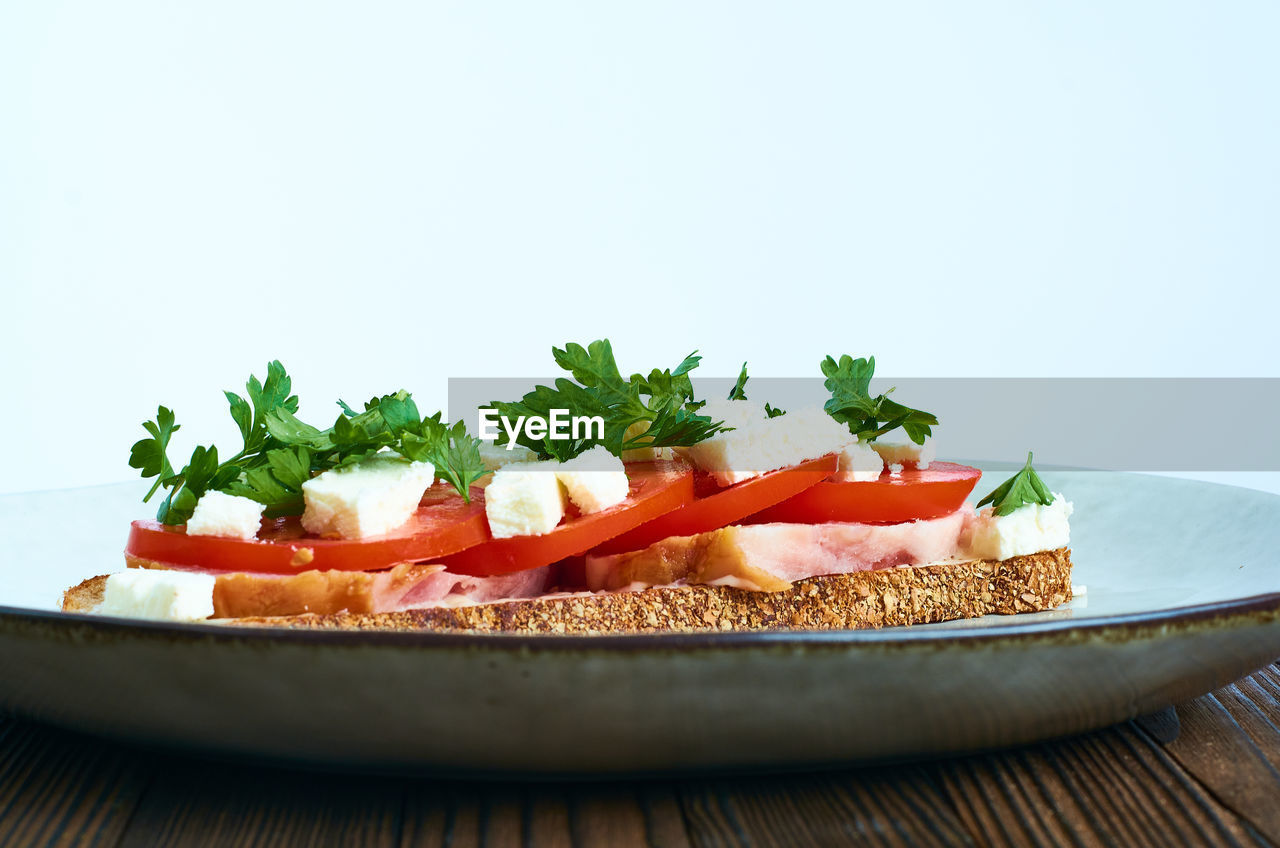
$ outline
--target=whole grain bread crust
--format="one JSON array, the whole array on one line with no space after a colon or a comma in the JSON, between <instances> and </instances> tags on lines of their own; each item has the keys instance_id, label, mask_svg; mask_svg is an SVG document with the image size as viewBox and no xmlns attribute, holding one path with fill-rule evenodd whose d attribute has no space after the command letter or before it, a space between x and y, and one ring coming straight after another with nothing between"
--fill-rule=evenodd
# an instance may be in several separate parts
<instances>
[{"instance_id":1,"label":"whole grain bread crust","mask_svg":"<svg viewBox=\"0 0 1280 848\"><path fill-rule=\"evenodd\" d=\"M999 561L977 560L904 567L809 578L778 592L756 592L721 586L658 587L635 592L577 593L458 607L439 607L390 613L351 613L227 619L232 624L298 628L430 630L457 632L590 634L652 632L739 631L778 629L855 629L927 623L986 615L1045 611L1072 599L1070 550L1063 548ZM75 586L64 595L63 610L84 613L100 603L105 577L96 577Z\"/></svg>"}]
</instances>

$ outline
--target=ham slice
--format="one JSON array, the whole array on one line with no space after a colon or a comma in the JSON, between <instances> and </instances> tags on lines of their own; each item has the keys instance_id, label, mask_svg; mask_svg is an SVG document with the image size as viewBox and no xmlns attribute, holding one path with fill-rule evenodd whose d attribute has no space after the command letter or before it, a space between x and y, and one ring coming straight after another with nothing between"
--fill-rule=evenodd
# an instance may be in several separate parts
<instances>
[{"instance_id":1,"label":"ham slice","mask_svg":"<svg viewBox=\"0 0 1280 848\"><path fill-rule=\"evenodd\" d=\"M216 578L213 594L214 618L228 618L317 614L393 612L439 606L458 606L543 595L552 584L553 566L493 577L481 578L449 573L443 565L404 563L386 570L369 572L311 570L290 575L181 569L212 573ZM167 568L171 566L127 556L128 564L133 567Z\"/></svg>"},{"instance_id":2,"label":"ham slice","mask_svg":"<svg viewBox=\"0 0 1280 848\"><path fill-rule=\"evenodd\" d=\"M454 606L536 596L544 593L550 584L551 566L496 577L481 578L452 574L441 565L406 564L376 572L311 571L289 576L248 573L226 573L218 575L214 590L215 617L279 616L307 613L332 614L345 611L352 613L383 613L438 606Z\"/></svg>"},{"instance_id":3,"label":"ham slice","mask_svg":"<svg viewBox=\"0 0 1280 848\"><path fill-rule=\"evenodd\" d=\"M730 586L757 591L784 591L795 581L811 577L929 563L959 556L961 533L972 510L968 507L941 518L888 525L845 523L813 524L767 524L726 527L693 536L668 538L641 551L587 558L585 571L588 588L594 591L636 589L666 585L699 583Z\"/></svg>"},{"instance_id":4,"label":"ham slice","mask_svg":"<svg viewBox=\"0 0 1280 848\"><path fill-rule=\"evenodd\" d=\"M490 577L475 577L450 573L441 565L416 566L423 571L396 576L397 569L391 570L385 583L375 584L375 600L378 612L407 610L431 606L448 606L490 602L508 599L533 597L545 593L551 583L552 566ZM424 569L435 569L428 574Z\"/></svg>"}]
</instances>

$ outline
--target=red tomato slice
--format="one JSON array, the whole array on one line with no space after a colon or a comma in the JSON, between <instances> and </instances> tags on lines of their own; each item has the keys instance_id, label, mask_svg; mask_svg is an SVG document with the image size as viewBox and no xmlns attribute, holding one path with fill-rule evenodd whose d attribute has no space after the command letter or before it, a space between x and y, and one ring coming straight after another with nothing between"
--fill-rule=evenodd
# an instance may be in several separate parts
<instances>
[{"instance_id":1,"label":"red tomato slice","mask_svg":"<svg viewBox=\"0 0 1280 848\"><path fill-rule=\"evenodd\" d=\"M858 482L822 482L781 503L752 515L748 523L797 523L812 524L834 522L897 523L946 515L961 507L981 476L979 469L954 463L934 462L925 470L908 467L896 476L884 472L876 481Z\"/></svg>"},{"instance_id":2,"label":"red tomato slice","mask_svg":"<svg viewBox=\"0 0 1280 848\"><path fill-rule=\"evenodd\" d=\"M611 554L643 549L656 542L672 536L687 536L709 531L738 522L750 515L785 500L831 476L837 470L838 456L830 455L788 468L770 472L725 488L717 487L709 475L698 473L697 499L685 507L637 527L630 532L619 535L593 550L593 554Z\"/></svg>"},{"instance_id":3,"label":"red tomato slice","mask_svg":"<svg viewBox=\"0 0 1280 848\"><path fill-rule=\"evenodd\" d=\"M689 466L682 461L658 461L627 464L627 471L630 481L630 491L626 501L603 511L566 519L564 523L548 534L494 539L441 560L451 572L476 576L491 576L541 567L588 551L605 541L688 504L694 500L693 474Z\"/></svg>"},{"instance_id":4,"label":"red tomato slice","mask_svg":"<svg viewBox=\"0 0 1280 848\"><path fill-rule=\"evenodd\" d=\"M313 569L324 570L364 571L386 568L398 562L436 559L485 542L490 537L480 489L472 490L472 502L467 504L448 484L438 484L428 489L417 512L407 523L389 534L360 540L329 539L306 535L297 516L265 521L256 541L208 536L188 536L183 526L167 526L151 520L133 521L125 554L168 564L214 570L291 574Z\"/></svg>"}]
</instances>

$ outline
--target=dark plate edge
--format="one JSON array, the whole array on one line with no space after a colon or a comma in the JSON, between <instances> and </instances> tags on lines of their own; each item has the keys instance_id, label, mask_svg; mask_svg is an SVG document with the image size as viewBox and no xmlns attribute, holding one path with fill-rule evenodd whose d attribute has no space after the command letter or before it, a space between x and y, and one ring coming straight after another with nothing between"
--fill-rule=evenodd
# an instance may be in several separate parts
<instances>
[{"instance_id":1,"label":"dark plate edge","mask_svg":"<svg viewBox=\"0 0 1280 848\"><path fill-rule=\"evenodd\" d=\"M1239 624L1245 619L1280 621L1280 591L1223 601L1129 614L1078 619L1064 618L974 626L951 631L917 630L908 626L879 629L606 634L594 636L549 634L463 633L458 632L257 627L213 624L188 624L104 617L99 615L0 606L0 625L76 627L106 636L115 634L254 643L263 642L343 646L387 645L426 648L487 648L527 651L564 651L603 650L627 652L794 646L849 645L903 646L936 643L979 644L1031 637L1078 638L1118 629L1131 637L1140 631L1221 623Z\"/></svg>"}]
</instances>

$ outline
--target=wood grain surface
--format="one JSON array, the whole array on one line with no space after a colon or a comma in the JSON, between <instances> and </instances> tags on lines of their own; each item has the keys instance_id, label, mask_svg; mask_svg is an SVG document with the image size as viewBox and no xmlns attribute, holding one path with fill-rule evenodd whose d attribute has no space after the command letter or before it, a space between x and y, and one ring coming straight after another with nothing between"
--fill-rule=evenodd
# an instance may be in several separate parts
<instances>
[{"instance_id":1,"label":"wood grain surface","mask_svg":"<svg viewBox=\"0 0 1280 848\"><path fill-rule=\"evenodd\" d=\"M202 760L129 747L35 724L0 717L0 846L450 846L648 846L682 848L723 846L864 845L1250 846L1280 844L1280 668L1274 666L1166 712L1082 736L1011 750L929 762L816 773L573 783L480 783L309 772Z\"/></svg>"}]
</instances>

